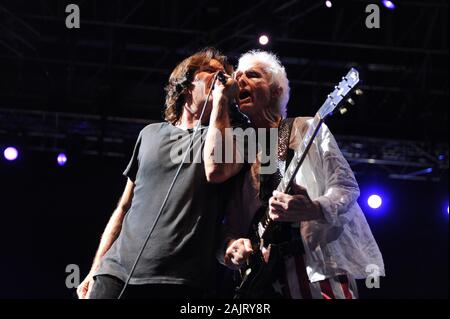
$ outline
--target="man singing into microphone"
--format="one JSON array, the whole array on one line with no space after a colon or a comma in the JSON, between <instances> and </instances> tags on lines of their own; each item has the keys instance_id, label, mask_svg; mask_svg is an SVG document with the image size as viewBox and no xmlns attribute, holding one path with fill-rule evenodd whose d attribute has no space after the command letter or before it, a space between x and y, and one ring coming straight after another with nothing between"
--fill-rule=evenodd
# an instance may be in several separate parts
<instances>
[{"instance_id":1,"label":"man singing into microphone","mask_svg":"<svg viewBox=\"0 0 450 319\"><path fill-rule=\"evenodd\" d=\"M225 57L213 48L207 48L190 56L177 65L170 76L166 91L165 122L148 125L140 132L130 161L124 173L128 180L123 194L103 233L91 270L77 290L79 298L118 298L130 273L134 263L163 202L181 162L174 160L173 153L186 150L193 137L193 155L183 164L170 195L123 294L123 298L176 298L201 297L208 285L213 268L216 228L226 191L227 181L241 170L243 163L219 163L214 160L215 141L228 138L222 131L231 126L228 110L230 102L238 97L238 88L236 82L230 78L232 70ZM222 81L217 80L218 72L222 72ZM192 129L200 122L198 133ZM196 147L205 141L204 147Z\"/></svg>"}]
</instances>

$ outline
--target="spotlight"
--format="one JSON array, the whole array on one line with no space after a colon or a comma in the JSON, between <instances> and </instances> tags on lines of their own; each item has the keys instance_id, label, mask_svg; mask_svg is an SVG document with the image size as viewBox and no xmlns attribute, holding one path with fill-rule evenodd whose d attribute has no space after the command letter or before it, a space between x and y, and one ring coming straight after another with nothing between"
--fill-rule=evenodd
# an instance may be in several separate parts
<instances>
[{"instance_id":1,"label":"spotlight","mask_svg":"<svg viewBox=\"0 0 450 319\"><path fill-rule=\"evenodd\" d=\"M63 153L59 153L57 157L57 162L59 166L64 166L66 164L67 160L67 156Z\"/></svg>"},{"instance_id":2,"label":"spotlight","mask_svg":"<svg viewBox=\"0 0 450 319\"><path fill-rule=\"evenodd\" d=\"M14 147L7 147L4 151L4 155L5 159L9 161L13 161L17 159L18 155L18 150Z\"/></svg>"},{"instance_id":3,"label":"spotlight","mask_svg":"<svg viewBox=\"0 0 450 319\"><path fill-rule=\"evenodd\" d=\"M325 4L327 8L331 8L333 4L332 3L331 1L327 0L325 3Z\"/></svg>"},{"instance_id":4,"label":"spotlight","mask_svg":"<svg viewBox=\"0 0 450 319\"><path fill-rule=\"evenodd\" d=\"M376 209L380 207L382 203L382 200L380 196L376 195L371 195L368 199L368 204L371 208Z\"/></svg>"},{"instance_id":5,"label":"spotlight","mask_svg":"<svg viewBox=\"0 0 450 319\"><path fill-rule=\"evenodd\" d=\"M262 45L267 45L269 41L269 37L266 35L261 35L259 38L259 43Z\"/></svg>"},{"instance_id":6,"label":"spotlight","mask_svg":"<svg viewBox=\"0 0 450 319\"><path fill-rule=\"evenodd\" d=\"M382 0L383 5L388 9L390 10L394 10L396 7L396 6L392 1L388 0Z\"/></svg>"}]
</instances>

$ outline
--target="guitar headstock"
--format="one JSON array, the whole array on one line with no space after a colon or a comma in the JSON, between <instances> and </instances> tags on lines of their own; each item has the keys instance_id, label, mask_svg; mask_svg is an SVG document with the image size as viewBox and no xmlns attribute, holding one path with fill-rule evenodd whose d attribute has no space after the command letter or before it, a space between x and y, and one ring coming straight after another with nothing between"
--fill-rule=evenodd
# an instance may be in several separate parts
<instances>
[{"instance_id":1,"label":"guitar headstock","mask_svg":"<svg viewBox=\"0 0 450 319\"><path fill-rule=\"evenodd\" d=\"M337 109L341 114L347 113L348 108L355 105L357 103L355 101L357 97L363 94L361 89L357 89L358 82L360 82L358 70L351 68L347 75L343 77L341 81L335 88L328 96L326 100L318 112L319 116L323 119L334 114Z\"/></svg>"}]
</instances>

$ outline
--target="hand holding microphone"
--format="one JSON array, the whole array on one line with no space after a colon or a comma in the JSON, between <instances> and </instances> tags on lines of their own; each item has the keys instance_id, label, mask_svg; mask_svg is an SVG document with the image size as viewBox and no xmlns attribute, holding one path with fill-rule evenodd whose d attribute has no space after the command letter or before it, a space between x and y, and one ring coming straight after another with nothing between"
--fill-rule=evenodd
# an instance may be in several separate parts
<instances>
[{"instance_id":1,"label":"hand holding microphone","mask_svg":"<svg viewBox=\"0 0 450 319\"><path fill-rule=\"evenodd\" d=\"M216 75L216 80L220 82L224 87L222 93L228 98L230 121L231 119L232 124L237 125L241 125L246 126L250 125L250 121L248 117L240 111L237 101L238 101L239 91L239 87L237 82L234 78L227 75L222 71L218 71Z\"/></svg>"},{"instance_id":2,"label":"hand holding microphone","mask_svg":"<svg viewBox=\"0 0 450 319\"><path fill-rule=\"evenodd\" d=\"M228 99L230 103L235 103L239 95L239 88L237 83L233 78L226 74L222 71L218 71L216 74L215 79L216 80L214 90L214 99L215 98L221 98L223 94L227 99ZM217 85L219 81L223 86ZM215 92L217 92L217 94L215 94Z\"/></svg>"},{"instance_id":3,"label":"hand holding microphone","mask_svg":"<svg viewBox=\"0 0 450 319\"><path fill-rule=\"evenodd\" d=\"M218 71L217 75L217 79L224 85L226 84L227 80L223 71Z\"/></svg>"}]
</instances>

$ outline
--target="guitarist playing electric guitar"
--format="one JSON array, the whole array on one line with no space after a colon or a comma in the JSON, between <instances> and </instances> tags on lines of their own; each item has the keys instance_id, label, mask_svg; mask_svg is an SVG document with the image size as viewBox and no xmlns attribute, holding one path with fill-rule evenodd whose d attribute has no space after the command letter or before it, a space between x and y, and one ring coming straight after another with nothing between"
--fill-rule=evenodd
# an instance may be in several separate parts
<instances>
[{"instance_id":1,"label":"guitarist playing electric guitar","mask_svg":"<svg viewBox=\"0 0 450 319\"><path fill-rule=\"evenodd\" d=\"M352 69L329 96L314 118L304 118L286 119L286 106L289 99L289 84L284 67L273 53L261 51L251 51L240 57L236 78L240 88L239 103L241 111L249 117L254 128L278 128L279 141L278 150L278 170L274 175L260 174L261 164L257 160L242 178L242 187L237 189L229 208L224 240L223 263L230 268L240 271L235 298L347 299L358 298L355 280L368 277L367 266L377 270L377 275L384 276L384 266L382 256L361 209L356 201L359 195L359 188L351 168L341 153L333 136L323 121L325 117L337 111L343 99L347 99L359 79L357 71Z\"/></svg>"}]
</instances>

